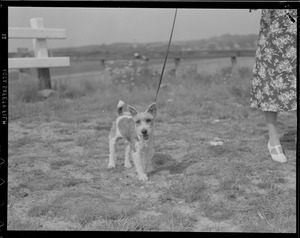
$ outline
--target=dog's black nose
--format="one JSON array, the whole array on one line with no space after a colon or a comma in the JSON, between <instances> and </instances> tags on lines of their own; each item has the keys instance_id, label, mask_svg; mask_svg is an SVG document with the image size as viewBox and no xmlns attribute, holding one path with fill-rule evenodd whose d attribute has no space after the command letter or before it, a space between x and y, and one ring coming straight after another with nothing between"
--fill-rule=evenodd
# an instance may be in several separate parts
<instances>
[{"instance_id":1,"label":"dog's black nose","mask_svg":"<svg viewBox=\"0 0 300 238\"><path fill-rule=\"evenodd\" d=\"M147 132L146 128L145 130L144 128L142 131L142 134L146 134Z\"/></svg>"}]
</instances>

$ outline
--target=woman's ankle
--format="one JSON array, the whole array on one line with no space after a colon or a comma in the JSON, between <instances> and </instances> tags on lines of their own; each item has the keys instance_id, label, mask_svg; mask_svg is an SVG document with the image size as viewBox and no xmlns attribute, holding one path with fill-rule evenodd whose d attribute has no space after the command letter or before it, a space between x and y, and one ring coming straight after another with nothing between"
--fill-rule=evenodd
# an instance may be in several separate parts
<instances>
[{"instance_id":1,"label":"woman's ankle","mask_svg":"<svg viewBox=\"0 0 300 238\"><path fill-rule=\"evenodd\" d=\"M273 146L280 145L280 140L278 135L269 135L269 137L270 145Z\"/></svg>"}]
</instances>

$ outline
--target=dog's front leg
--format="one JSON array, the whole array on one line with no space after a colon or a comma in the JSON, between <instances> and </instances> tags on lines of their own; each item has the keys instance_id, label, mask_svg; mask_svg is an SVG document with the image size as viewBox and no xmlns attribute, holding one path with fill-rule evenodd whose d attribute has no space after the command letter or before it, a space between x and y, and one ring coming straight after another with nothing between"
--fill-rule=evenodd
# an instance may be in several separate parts
<instances>
[{"instance_id":1,"label":"dog's front leg","mask_svg":"<svg viewBox=\"0 0 300 238\"><path fill-rule=\"evenodd\" d=\"M109 161L108 168L114 168L116 163L116 146L117 138L111 135L109 135Z\"/></svg>"},{"instance_id":2,"label":"dog's front leg","mask_svg":"<svg viewBox=\"0 0 300 238\"><path fill-rule=\"evenodd\" d=\"M146 154L144 164L144 169L145 173L148 173L149 171L149 164L150 164L155 152L155 151L156 150L153 149L149 150Z\"/></svg>"},{"instance_id":3,"label":"dog's front leg","mask_svg":"<svg viewBox=\"0 0 300 238\"><path fill-rule=\"evenodd\" d=\"M132 154L132 158L135 165L135 167L139 177L139 180L146 181L148 180L148 178L143 169L143 167L141 161L141 154L137 151L138 152L133 152Z\"/></svg>"},{"instance_id":4,"label":"dog's front leg","mask_svg":"<svg viewBox=\"0 0 300 238\"><path fill-rule=\"evenodd\" d=\"M125 161L124 166L127 168L131 168L132 166L130 161L131 151L131 144L128 143L125 148Z\"/></svg>"}]
</instances>

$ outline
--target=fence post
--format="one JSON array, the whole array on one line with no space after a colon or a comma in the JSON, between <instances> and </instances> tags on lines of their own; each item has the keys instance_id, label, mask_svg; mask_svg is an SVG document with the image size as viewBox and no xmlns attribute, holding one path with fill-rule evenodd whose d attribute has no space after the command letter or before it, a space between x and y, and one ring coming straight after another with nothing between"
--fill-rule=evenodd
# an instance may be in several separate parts
<instances>
[{"instance_id":1,"label":"fence post","mask_svg":"<svg viewBox=\"0 0 300 238\"><path fill-rule=\"evenodd\" d=\"M101 59L101 64L100 68L101 66L101 71L105 69L106 65L105 59Z\"/></svg>"},{"instance_id":2,"label":"fence post","mask_svg":"<svg viewBox=\"0 0 300 238\"><path fill-rule=\"evenodd\" d=\"M51 89L51 85L50 70L49 68L39 68L37 69L38 77L38 89L40 90L47 89ZM40 58L47 58L48 56L48 52L46 39L36 38L38 39L33 39L33 48L35 57ZM35 29L39 28L44 28L44 23L42 18L33 18L29 21L31 22L31 27Z\"/></svg>"},{"instance_id":3,"label":"fence post","mask_svg":"<svg viewBox=\"0 0 300 238\"><path fill-rule=\"evenodd\" d=\"M174 59L175 67L174 71L175 69L175 78L177 76L177 72L178 68L180 65L180 61L182 60L178 57Z\"/></svg>"},{"instance_id":4,"label":"fence post","mask_svg":"<svg viewBox=\"0 0 300 238\"><path fill-rule=\"evenodd\" d=\"M237 57L238 56L234 55L232 56L231 57L231 71L232 75L236 74L237 70L237 66L236 68L237 62Z\"/></svg>"}]
</instances>

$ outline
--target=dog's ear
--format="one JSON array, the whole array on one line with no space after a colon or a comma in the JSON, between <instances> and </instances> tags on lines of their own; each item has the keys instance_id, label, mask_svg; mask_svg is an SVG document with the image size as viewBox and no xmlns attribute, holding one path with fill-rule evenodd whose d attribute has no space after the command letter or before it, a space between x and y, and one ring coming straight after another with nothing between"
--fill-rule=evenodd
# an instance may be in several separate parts
<instances>
[{"instance_id":1,"label":"dog's ear","mask_svg":"<svg viewBox=\"0 0 300 238\"><path fill-rule=\"evenodd\" d=\"M153 103L147 108L146 112L152 114L155 118L156 114L156 103L155 102Z\"/></svg>"},{"instance_id":2,"label":"dog's ear","mask_svg":"<svg viewBox=\"0 0 300 238\"><path fill-rule=\"evenodd\" d=\"M137 112L135 108L129 105L127 105L127 109L131 114L133 117L137 115Z\"/></svg>"}]
</instances>

